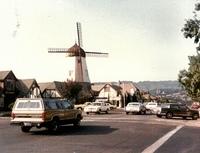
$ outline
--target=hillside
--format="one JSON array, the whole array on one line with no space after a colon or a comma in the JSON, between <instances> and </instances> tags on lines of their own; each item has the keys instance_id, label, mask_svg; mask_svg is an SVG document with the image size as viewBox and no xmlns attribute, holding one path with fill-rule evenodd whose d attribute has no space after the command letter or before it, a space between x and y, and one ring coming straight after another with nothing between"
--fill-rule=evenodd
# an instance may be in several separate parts
<instances>
[{"instance_id":1,"label":"hillside","mask_svg":"<svg viewBox=\"0 0 200 153\"><path fill-rule=\"evenodd\" d=\"M137 82L136 84L140 90L141 89L147 91L159 89L170 89L177 90L181 90L180 83L179 85L178 81L140 81L142 82Z\"/></svg>"}]
</instances>

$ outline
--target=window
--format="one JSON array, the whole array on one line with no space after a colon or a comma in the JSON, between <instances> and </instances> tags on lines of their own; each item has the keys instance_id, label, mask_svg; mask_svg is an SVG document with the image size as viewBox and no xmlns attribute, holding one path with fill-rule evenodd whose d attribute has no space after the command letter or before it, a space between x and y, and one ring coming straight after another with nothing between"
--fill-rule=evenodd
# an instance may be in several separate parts
<instances>
[{"instance_id":1,"label":"window","mask_svg":"<svg viewBox=\"0 0 200 153\"><path fill-rule=\"evenodd\" d=\"M174 109L179 109L179 106L177 105L171 105L171 108Z\"/></svg>"},{"instance_id":2,"label":"window","mask_svg":"<svg viewBox=\"0 0 200 153\"><path fill-rule=\"evenodd\" d=\"M62 104L65 109L70 109L71 108L71 104L67 101L65 100L60 102L62 103Z\"/></svg>"},{"instance_id":3,"label":"window","mask_svg":"<svg viewBox=\"0 0 200 153\"><path fill-rule=\"evenodd\" d=\"M10 79L7 79L5 82L5 87L6 91L14 91L15 89L15 81Z\"/></svg>"},{"instance_id":4,"label":"window","mask_svg":"<svg viewBox=\"0 0 200 153\"><path fill-rule=\"evenodd\" d=\"M179 109L186 110L187 108L187 106L183 105L178 106L181 108Z\"/></svg>"},{"instance_id":5,"label":"window","mask_svg":"<svg viewBox=\"0 0 200 153\"><path fill-rule=\"evenodd\" d=\"M57 109L58 107L55 101L46 101L46 107L49 109Z\"/></svg>"},{"instance_id":6,"label":"window","mask_svg":"<svg viewBox=\"0 0 200 153\"><path fill-rule=\"evenodd\" d=\"M17 106L17 108L40 108L40 103L38 102L32 102L29 101L25 102L19 102Z\"/></svg>"},{"instance_id":7,"label":"window","mask_svg":"<svg viewBox=\"0 0 200 153\"><path fill-rule=\"evenodd\" d=\"M56 104L59 109L63 109L64 106L63 106L61 101L56 101Z\"/></svg>"}]
</instances>

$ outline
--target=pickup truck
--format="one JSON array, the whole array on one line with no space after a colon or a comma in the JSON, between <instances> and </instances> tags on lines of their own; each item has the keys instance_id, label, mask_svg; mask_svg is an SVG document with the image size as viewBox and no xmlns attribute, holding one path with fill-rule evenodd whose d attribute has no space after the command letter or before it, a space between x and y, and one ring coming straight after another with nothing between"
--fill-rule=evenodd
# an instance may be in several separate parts
<instances>
[{"instance_id":1,"label":"pickup truck","mask_svg":"<svg viewBox=\"0 0 200 153\"><path fill-rule=\"evenodd\" d=\"M188 117L192 118L193 120L197 120L199 118L199 114L198 110L191 109L187 106L185 104L173 103L169 103L167 104L162 104L161 107L160 111L157 113L157 117L161 117L164 116L168 119L170 119L174 117L183 117L181 118L186 119Z\"/></svg>"}]
</instances>

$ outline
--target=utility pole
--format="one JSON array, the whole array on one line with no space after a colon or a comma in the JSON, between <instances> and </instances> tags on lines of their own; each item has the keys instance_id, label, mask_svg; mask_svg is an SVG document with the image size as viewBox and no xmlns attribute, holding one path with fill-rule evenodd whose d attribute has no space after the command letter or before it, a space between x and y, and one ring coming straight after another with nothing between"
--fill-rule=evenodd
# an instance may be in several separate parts
<instances>
[{"instance_id":1,"label":"utility pole","mask_svg":"<svg viewBox=\"0 0 200 153\"><path fill-rule=\"evenodd\" d=\"M125 101L125 82L123 80L123 102L124 108L125 110L125 104L126 106Z\"/></svg>"}]
</instances>

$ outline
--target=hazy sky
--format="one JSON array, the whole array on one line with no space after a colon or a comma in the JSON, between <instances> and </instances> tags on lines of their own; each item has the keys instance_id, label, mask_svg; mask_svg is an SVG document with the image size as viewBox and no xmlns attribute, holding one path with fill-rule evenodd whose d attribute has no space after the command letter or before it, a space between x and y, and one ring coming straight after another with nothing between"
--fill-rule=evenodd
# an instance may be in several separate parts
<instances>
[{"instance_id":1,"label":"hazy sky","mask_svg":"<svg viewBox=\"0 0 200 153\"><path fill-rule=\"evenodd\" d=\"M19 79L35 78L38 82L51 81L65 81L68 71L72 66L72 62L70 58L66 58L64 54L49 54L46 48L53 47L64 47L68 48L74 45L76 39L76 21L81 22L82 26L83 44L84 51L92 51L109 52L109 58L103 58L87 57L87 63L91 82L102 81L109 81L128 80L133 81L156 80L177 80L177 76L180 70L188 67L188 56L196 53L193 41L185 39L181 31L185 19L193 16L192 12L194 8L195 0L41 0L0 0L0 16L1 20L0 31L0 71L7 70L12 70Z\"/></svg>"}]
</instances>

